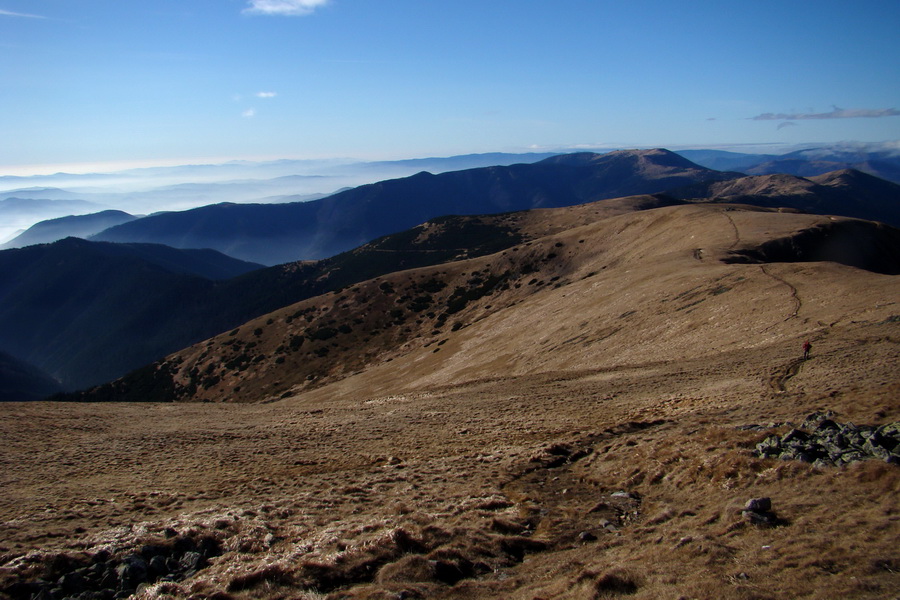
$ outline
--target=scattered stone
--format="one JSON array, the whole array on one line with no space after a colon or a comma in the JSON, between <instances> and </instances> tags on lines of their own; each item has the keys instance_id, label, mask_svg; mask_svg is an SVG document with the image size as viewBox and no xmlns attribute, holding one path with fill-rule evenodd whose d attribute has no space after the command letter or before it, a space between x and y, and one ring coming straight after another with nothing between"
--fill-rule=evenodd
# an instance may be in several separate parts
<instances>
[{"instance_id":1,"label":"scattered stone","mask_svg":"<svg viewBox=\"0 0 900 600\"><path fill-rule=\"evenodd\" d=\"M890 423L879 427L849 423L841 424L833 420L834 414L830 411L812 413L806 418L799 428L791 429L785 436L769 435L756 445L755 455L761 458L777 458L783 460L800 460L821 468L840 466L863 460L876 459L893 464L900 464L900 422Z\"/></svg>"},{"instance_id":2,"label":"scattered stone","mask_svg":"<svg viewBox=\"0 0 900 600\"><path fill-rule=\"evenodd\" d=\"M637 497L633 494L629 492L623 491L618 491L609 495L613 498L619 498L636 499Z\"/></svg>"},{"instance_id":3,"label":"scattered stone","mask_svg":"<svg viewBox=\"0 0 900 600\"><path fill-rule=\"evenodd\" d=\"M611 521L603 518L600 522L600 526L607 531L613 533L618 531L619 529L617 525Z\"/></svg>"},{"instance_id":4,"label":"scattered stone","mask_svg":"<svg viewBox=\"0 0 900 600\"><path fill-rule=\"evenodd\" d=\"M583 531L579 533L578 538L582 542L588 542L595 541L598 539L596 535L588 531Z\"/></svg>"},{"instance_id":5,"label":"scattered stone","mask_svg":"<svg viewBox=\"0 0 900 600\"><path fill-rule=\"evenodd\" d=\"M748 500L742 512L744 516L751 524L759 526L774 526L780 524L780 521L776 514L771 510L772 506L771 498L765 497L759 497Z\"/></svg>"}]
</instances>

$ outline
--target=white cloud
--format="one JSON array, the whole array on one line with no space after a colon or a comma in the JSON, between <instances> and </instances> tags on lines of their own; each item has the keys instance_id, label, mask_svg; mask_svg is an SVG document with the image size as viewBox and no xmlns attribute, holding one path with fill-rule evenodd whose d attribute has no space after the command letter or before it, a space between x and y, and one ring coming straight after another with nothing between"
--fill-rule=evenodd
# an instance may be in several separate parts
<instances>
[{"instance_id":1,"label":"white cloud","mask_svg":"<svg viewBox=\"0 0 900 600\"><path fill-rule=\"evenodd\" d=\"M826 113L793 113L789 114L779 113L766 113L750 118L753 120L776 120L785 121L802 120L825 119L860 118L879 118L895 116L900 116L900 111L894 108L882 109L842 109L834 106L834 110Z\"/></svg>"},{"instance_id":2,"label":"white cloud","mask_svg":"<svg viewBox=\"0 0 900 600\"><path fill-rule=\"evenodd\" d=\"M331 0L248 0L248 7L243 10L244 13L250 14L273 15L296 16L303 16L311 14L315 9L328 4Z\"/></svg>"},{"instance_id":3,"label":"white cloud","mask_svg":"<svg viewBox=\"0 0 900 600\"><path fill-rule=\"evenodd\" d=\"M255 109L251 108L249 108L242 112L242 116L246 118L250 118L254 117L256 113Z\"/></svg>"},{"instance_id":4,"label":"white cloud","mask_svg":"<svg viewBox=\"0 0 900 600\"><path fill-rule=\"evenodd\" d=\"M45 19L46 17L38 15L23 13L18 13L10 11L0 9L0 16L4 16L21 17L28 18Z\"/></svg>"},{"instance_id":5,"label":"white cloud","mask_svg":"<svg viewBox=\"0 0 900 600\"><path fill-rule=\"evenodd\" d=\"M278 95L276 94L278 93L274 92L260 91L255 94L257 98L272 98Z\"/></svg>"}]
</instances>

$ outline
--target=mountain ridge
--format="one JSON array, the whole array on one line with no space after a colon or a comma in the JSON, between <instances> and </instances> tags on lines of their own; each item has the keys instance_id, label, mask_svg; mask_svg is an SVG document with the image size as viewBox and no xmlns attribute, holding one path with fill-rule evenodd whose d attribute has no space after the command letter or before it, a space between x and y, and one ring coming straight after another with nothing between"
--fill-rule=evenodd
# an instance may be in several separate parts
<instances>
[{"instance_id":1,"label":"mountain ridge","mask_svg":"<svg viewBox=\"0 0 900 600\"><path fill-rule=\"evenodd\" d=\"M478 214L577 204L607 198L662 192L670 188L703 180L716 180L738 176L706 169L664 150L623 151L600 155L584 153L556 156L535 163L467 169L434 175L424 172L408 177L365 185L323 199L300 204L266 205L219 205L147 218L112 228L96 235L94 239L106 241L150 241L180 247L194 246L215 248L229 255L269 264L334 255L386 234L409 228L434 217L449 214Z\"/></svg>"},{"instance_id":2,"label":"mountain ridge","mask_svg":"<svg viewBox=\"0 0 900 600\"><path fill-rule=\"evenodd\" d=\"M42 243L49 243L69 237L86 238L110 227L140 218L123 211L113 210L108 210L84 215L75 215L40 221L5 244L0 245L0 249L15 248Z\"/></svg>"}]
</instances>

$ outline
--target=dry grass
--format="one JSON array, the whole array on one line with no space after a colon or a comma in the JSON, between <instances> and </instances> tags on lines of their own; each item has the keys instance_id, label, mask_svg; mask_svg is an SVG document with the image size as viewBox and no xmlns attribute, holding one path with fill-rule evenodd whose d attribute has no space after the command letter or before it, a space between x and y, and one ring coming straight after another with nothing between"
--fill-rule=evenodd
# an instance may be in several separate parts
<instances>
[{"instance_id":1,"label":"dry grass","mask_svg":"<svg viewBox=\"0 0 900 600\"><path fill-rule=\"evenodd\" d=\"M235 600L263 598L508 598L513 600L719 598L893 598L900 587L895 541L900 538L900 468L873 461L833 469L755 458L750 450L769 433L783 433L813 411L832 410L842 422L878 424L900 420L897 279L834 265L724 265L711 258L736 244L787 233L819 217L733 211L726 216L710 206L590 222L503 255L441 268L447 277L465 277L552 250L558 255L529 276L546 282L538 289L526 281L472 302L456 315L464 326L436 335L427 315L403 344L386 348L375 338L331 350L320 381L289 383L290 372L265 365L241 371L240 387L269 398L269 389L294 389L284 399L264 404L93 405L0 405L0 590L43 574L52 563L55 575L103 550L118 558L168 535L215 539L224 552L188 578L142 587L141 597ZM770 497L779 520L774 528L754 525L740 512L748 498ZM316 299L317 306L356 315L354 305L337 297ZM806 336L815 337L813 359L795 362ZM435 271L390 278L398 295L405 277L423 282ZM257 342L275 348L284 340L263 336ZM183 354L199 361L206 343Z\"/></svg>"}]
</instances>

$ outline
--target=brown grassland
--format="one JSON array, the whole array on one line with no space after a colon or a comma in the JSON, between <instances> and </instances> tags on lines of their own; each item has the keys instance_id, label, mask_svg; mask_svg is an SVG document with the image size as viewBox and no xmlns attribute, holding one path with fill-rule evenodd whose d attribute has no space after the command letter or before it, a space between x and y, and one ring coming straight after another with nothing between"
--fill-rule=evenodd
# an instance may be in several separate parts
<instances>
[{"instance_id":1,"label":"brown grassland","mask_svg":"<svg viewBox=\"0 0 900 600\"><path fill-rule=\"evenodd\" d=\"M900 467L873 459L831 469L753 456L754 445L772 432L785 433L812 412L830 410L838 422L879 425L900 420L900 279L831 262L727 263L733 252L842 219L718 205L675 206L631 213L608 203L528 213L529 242L494 255L390 275L283 309L168 358L174 380L202 403L0 404L0 588L15 598L13 583L55 579L102 556L120 557L185 538L210 541L218 550L201 569L136 588L141 598L355 598L664 599L897 598L900 594ZM779 519L777 526L754 526L740 512L747 499L768 496ZM333 334L308 335L290 351L292 338L329 327ZM813 343L811 359L800 360L805 339ZM453 306L456 289L477 290ZM236 343L247 356L233 361ZM445 305L459 309L441 319Z\"/></svg>"}]
</instances>

